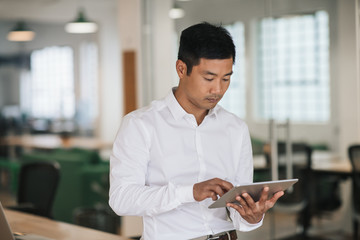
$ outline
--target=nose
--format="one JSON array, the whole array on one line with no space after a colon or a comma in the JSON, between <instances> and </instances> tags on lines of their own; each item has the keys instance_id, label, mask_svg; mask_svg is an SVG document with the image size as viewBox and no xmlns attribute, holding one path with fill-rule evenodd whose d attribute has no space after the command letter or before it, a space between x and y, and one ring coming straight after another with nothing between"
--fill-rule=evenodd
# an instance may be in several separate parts
<instances>
[{"instance_id":1,"label":"nose","mask_svg":"<svg viewBox=\"0 0 360 240\"><path fill-rule=\"evenodd\" d=\"M216 80L214 81L213 81L211 86L210 93L213 94L220 94L221 92L222 87L221 82L222 81Z\"/></svg>"}]
</instances>

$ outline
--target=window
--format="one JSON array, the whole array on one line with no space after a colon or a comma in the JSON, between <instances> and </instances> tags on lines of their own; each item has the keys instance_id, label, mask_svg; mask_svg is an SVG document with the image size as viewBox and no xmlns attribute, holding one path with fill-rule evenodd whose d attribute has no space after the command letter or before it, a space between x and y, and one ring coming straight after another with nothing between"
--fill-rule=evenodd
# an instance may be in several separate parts
<instances>
[{"instance_id":1,"label":"window","mask_svg":"<svg viewBox=\"0 0 360 240\"><path fill-rule=\"evenodd\" d=\"M245 67L244 60L245 62L244 53L244 26L241 22L237 22L234 24L225 26L233 38L234 43L236 48L236 55L235 64L233 67L233 74L231 77L230 85L226 93L222 99L220 103L224 108L244 119L246 114L245 101L246 97L245 80Z\"/></svg>"},{"instance_id":2,"label":"window","mask_svg":"<svg viewBox=\"0 0 360 240\"><path fill-rule=\"evenodd\" d=\"M31 82L30 86L31 92L30 99L31 103L30 108L30 113L33 118L46 118L50 119L55 118L73 118L75 113L74 73L73 68L73 53L72 48L66 46L62 47L54 46L34 51L31 55Z\"/></svg>"},{"instance_id":3,"label":"window","mask_svg":"<svg viewBox=\"0 0 360 240\"><path fill-rule=\"evenodd\" d=\"M257 117L261 119L271 119L282 120L289 119L296 122L325 122L329 120L330 110L329 75L329 37L328 14L323 11L319 11L313 14L287 17L273 18L267 18L260 21L258 25L257 62L256 67L257 71L256 82L256 108Z\"/></svg>"}]
</instances>

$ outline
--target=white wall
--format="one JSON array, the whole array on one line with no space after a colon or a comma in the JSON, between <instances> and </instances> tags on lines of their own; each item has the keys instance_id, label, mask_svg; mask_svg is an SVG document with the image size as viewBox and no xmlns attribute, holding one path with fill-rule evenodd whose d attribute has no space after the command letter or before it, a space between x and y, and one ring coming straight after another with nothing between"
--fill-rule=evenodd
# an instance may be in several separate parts
<instances>
[{"instance_id":1,"label":"white wall","mask_svg":"<svg viewBox=\"0 0 360 240\"><path fill-rule=\"evenodd\" d=\"M100 97L99 128L99 136L102 140L109 141L113 141L120 123L123 111L123 101L122 97L123 93L121 69L121 59L119 43L119 37L117 23L117 8L107 10L108 18L103 18L101 24L101 31L99 32L100 52L100 92L99 99Z\"/></svg>"},{"instance_id":2,"label":"white wall","mask_svg":"<svg viewBox=\"0 0 360 240\"><path fill-rule=\"evenodd\" d=\"M173 20L170 19L168 13L172 5L172 1L166 0L153 0L153 13L152 17L153 21L152 23L153 51L153 67L154 71L153 86L154 91L153 94L154 99L158 99L164 97L170 90L174 86L173 73L175 69L173 37L174 35L174 25Z\"/></svg>"},{"instance_id":3,"label":"white wall","mask_svg":"<svg viewBox=\"0 0 360 240\"><path fill-rule=\"evenodd\" d=\"M354 30L356 21L355 14L356 14L355 1L342 1L338 0L338 15L339 19L338 24L338 34L337 42L338 40L337 70L338 70L336 78L337 82L336 88L338 91L339 96L338 107L339 131L339 149L342 156L347 156L347 147L351 144L360 142L359 121L359 114L360 110L359 105L359 96L360 92L359 85L359 76L357 76L357 67L359 66L359 62L357 62L357 56L356 35L357 31Z\"/></svg>"},{"instance_id":4,"label":"white wall","mask_svg":"<svg viewBox=\"0 0 360 240\"><path fill-rule=\"evenodd\" d=\"M142 15L141 0L126 1L128 0L119 0L118 5L118 18L120 38L121 54L125 51L135 51L136 71L136 75L135 77L137 81L136 85L137 89L137 103L141 103L143 98L143 94L142 67L143 69L141 56L142 48Z\"/></svg>"}]
</instances>

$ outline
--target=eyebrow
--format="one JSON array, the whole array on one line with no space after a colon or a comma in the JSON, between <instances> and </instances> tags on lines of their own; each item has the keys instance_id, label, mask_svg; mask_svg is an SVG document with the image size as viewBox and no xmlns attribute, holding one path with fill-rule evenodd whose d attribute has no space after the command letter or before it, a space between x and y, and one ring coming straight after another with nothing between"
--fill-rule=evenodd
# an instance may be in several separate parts
<instances>
[{"instance_id":1,"label":"eyebrow","mask_svg":"<svg viewBox=\"0 0 360 240\"><path fill-rule=\"evenodd\" d=\"M204 71L203 73L204 75L208 75L217 76L217 74L209 71ZM233 71L230 72L224 75L225 76L229 76L233 74Z\"/></svg>"}]
</instances>

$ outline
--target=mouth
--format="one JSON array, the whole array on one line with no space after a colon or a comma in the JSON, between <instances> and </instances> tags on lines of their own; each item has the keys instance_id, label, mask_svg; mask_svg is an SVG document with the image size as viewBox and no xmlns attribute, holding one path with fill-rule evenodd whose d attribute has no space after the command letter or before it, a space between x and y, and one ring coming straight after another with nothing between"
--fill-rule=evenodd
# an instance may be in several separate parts
<instances>
[{"instance_id":1,"label":"mouth","mask_svg":"<svg viewBox=\"0 0 360 240\"><path fill-rule=\"evenodd\" d=\"M215 103L219 101L221 99L218 97L210 97L206 98L207 101L211 103Z\"/></svg>"}]
</instances>

